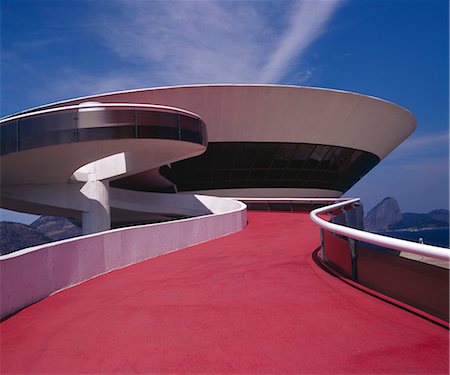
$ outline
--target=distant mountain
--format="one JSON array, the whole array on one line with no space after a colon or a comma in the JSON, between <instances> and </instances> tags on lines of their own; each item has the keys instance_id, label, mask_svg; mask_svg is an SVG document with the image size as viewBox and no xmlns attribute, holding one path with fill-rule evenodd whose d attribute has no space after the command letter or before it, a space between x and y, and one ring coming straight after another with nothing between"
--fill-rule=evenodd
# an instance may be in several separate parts
<instances>
[{"instance_id":1,"label":"distant mountain","mask_svg":"<svg viewBox=\"0 0 450 375\"><path fill-rule=\"evenodd\" d=\"M448 227L448 222L433 219L429 214L404 213L401 220L393 224L389 225L388 230L409 230L428 229L441 228Z\"/></svg>"},{"instance_id":2,"label":"distant mountain","mask_svg":"<svg viewBox=\"0 0 450 375\"><path fill-rule=\"evenodd\" d=\"M385 198L372 209L368 213L364 220L364 224L365 230L374 232L387 230L389 226L400 221L402 218L402 216L399 205L395 199L390 197Z\"/></svg>"},{"instance_id":3,"label":"distant mountain","mask_svg":"<svg viewBox=\"0 0 450 375\"><path fill-rule=\"evenodd\" d=\"M401 230L420 230L427 229L444 228L449 226L449 211L445 209L437 209L432 211L427 214L411 213L401 213L399 206L395 199L391 197L388 197L384 199L371 210L369 212L365 218L365 230L373 232L377 232Z\"/></svg>"},{"instance_id":4,"label":"distant mountain","mask_svg":"<svg viewBox=\"0 0 450 375\"><path fill-rule=\"evenodd\" d=\"M54 241L65 239L81 235L82 234L81 227L75 222L71 220L64 217L52 216L43 216L30 224L30 227L35 229L43 234L50 239Z\"/></svg>"},{"instance_id":5,"label":"distant mountain","mask_svg":"<svg viewBox=\"0 0 450 375\"><path fill-rule=\"evenodd\" d=\"M443 209L437 209L428 213L428 217L429 216L435 220L446 222L448 225L449 223L449 210Z\"/></svg>"},{"instance_id":6,"label":"distant mountain","mask_svg":"<svg viewBox=\"0 0 450 375\"><path fill-rule=\"evenodd\" d=\"M0 222L0 255L8 254L15 251L25 248L51 242L78 236L82 234L81 226L77 222L63 217L47 216L42 216L31 224L27 225L18 223L8 222Z\"/></svg>"},{"instance_id":7,"label":"distant mountain","mask_svg":"<svg viewBox=\"0 0 450 375\"><path fill-rule=\"evenodd\" d=\"M51 240L42 233L33 228L24 224L9 222L0 222L0 255L4 255L28 247L50 242Z\"/></svg>"}]
</instances>

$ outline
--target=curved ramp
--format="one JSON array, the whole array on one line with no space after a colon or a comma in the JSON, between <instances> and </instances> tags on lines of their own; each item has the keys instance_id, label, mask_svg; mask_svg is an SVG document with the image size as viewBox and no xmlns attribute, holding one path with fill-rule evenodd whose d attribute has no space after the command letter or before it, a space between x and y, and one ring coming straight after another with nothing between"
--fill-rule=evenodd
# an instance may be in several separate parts
<instances>
[{"instance_id":1,"label":"curved ramp","mask_svg":"<svg viewBox=\"0 0 450 375\"><path fill-rule=\"evenodd\" d=\"M198 155L205 151L207 143L206 126L197 114L173 107L129 103L125 104L117 103L110 104L93 102L32 112L7 118L0 120L1 179L3 185L67 183L70 179L78 181L89 181L87 174L96 174L96 180L122 177L137 173L182 159ZM103 159L95 168L78 169ZM105 159L115 155L115 159Z\"/></svg>"},{"instance_id":2,"label":"curved ramp","mask_svg":"<svg viewBox=\"0 0 450 375\"><path fill-rule=\"evenodd\" d=\"M76 105L33 111L5 118L0 120L0 195L2 208L34 213L81 217L84 234L99 232L111 228L111 209L109 193L109 182L204 153L207 143L206 125L197 114L178 108L148 104L87 102Z\"/></svg>"},{"instance_id":3,"label":"curved ramp","mask_svg":"<svg viewBox=\"0 0 450 375\"><path fill-rule=\"evenodd\" d=\"M28 248L0 256L0 319L5 317L56 292L108 272L164 254L217 238L241 230L247 225L246 205L235 200L204 196L190 196L177 194L172 206L178 211L194 213L200 216L153 224L125 227L85 236L73 238ZM144 209L157 206L151 203L155 198L163 201L170 199L163 194L152 194L153 200L141 202ZM142 192L137 196L143 198Z\"/></svg>"},{"instance_id":4,"label":"curved ramp","mask_svg":"<svg viewBox=\"0 0 450 375\"><path fill-rule=\"evenodd\" d=\"M182 373L275 374L385 373L424 374L448 374L448 331L444 328L348 286L319 268L311 257L319 242L319 230L304 213L282 213L248 212L249 225L241 232L107 274L48 298L20 312L2 323L2 373L139 373L178 374Z\"/></svg>"}]
</instances>

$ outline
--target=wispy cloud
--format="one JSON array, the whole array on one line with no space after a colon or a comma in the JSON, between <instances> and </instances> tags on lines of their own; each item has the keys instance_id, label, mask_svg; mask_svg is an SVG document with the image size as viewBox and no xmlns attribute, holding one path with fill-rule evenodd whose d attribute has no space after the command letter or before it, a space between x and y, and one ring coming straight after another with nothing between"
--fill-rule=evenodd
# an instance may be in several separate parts
<instances>
[{"instance_id":1,"label":"wispy cloud","mask_svg":"<svg viewBox=\"0 0 450 375\"><path fill-rule=\"evenodd\" d=\"M180 83L233 82L254 81L261 64L262 51L265 45L270 44L270 27L255 4L242 2L234 3L213 1L203 2L193 2L189 1L171 2L118 1L117 5L121 11L109 14L110 20L107 27L99 30L101 36L107 46L124 60L132 65L144 67L145 74L156 83Z\"/></svg>"},{"instance_id":2,"label":"wispy cloud","mask_svg":"<svg viewBox=\"0 0 450 375\"><path fill-rule=\"evenodd\" d=\"M128 1L121 0L115 3L117 8L106 16L109 20L106 27L100 28L99 32L106 46L123 59L133 65L146 66L141 73L146 75L151 84L228 82L232 83L245 82L276 83L282 79L294 63L298 63L305 51L324 31L329 21L341 3L341 0L316 1L303 1L283 4L283 11L276 10L280 3L201 1L160 2ZM305 68L304 74L299 74L300 83L309 80L313 70Z\"/></svg>"},{"instance_id":3,"label":"wispy cloud","mask_svg":"<svg viewBox=\"0 0 450 375\"><path fill-rule=\"evenodd\" d=\"M393 196L398 201L403 212L428 212L436 208L448 208L449 204L449 167L447 156L420 157L424 155L416 155L416 158L403 159L401 163L393 163L386 159L377 167L370 172L344 195L348 197L360 197L366 208L366 212L387 196Z\"/></svg>"},{"instance_id":4,"label":"wispy cloud","mask_svg":"<svg viewBox=\"0 0 450 375\"><path fill-rule=\"evenodd\" d=\"M259 75L259 81L264 82L277 82L282 79L295 58L300 59L302 55L307 49L323 32L330 19L342 3L338 0L330 0L326 1L303 1L296 4L294 11L289 23L289 26L280 40L276 49L262 70Z\"/></svg>"},{"instance_id":5,"label":"wispy cloud","mask_svg":"<svg viewBox=\"0 0 450 375\"><path fill-rule=\"evenodd\" d=\"M346 194L346 196L360 196L370 209L387 195L393 196L398 200L403 211L427 212L434 208L448 208L449 170L449 161L448 157L449 133L443 132L425 135L414 135L403 143L391 154L350 190Z\"/></svg>"},{"instance_id":6,"label":"wispy cloud","mask_svg":"<svg viewBox=\"0 0 450 375\"><path fill-rule=\"evenodd\" d=\"M20 78L29 83L16 94L27 107L72 97L111 91L154 86L203 83L276 83L281 81L304 85L313 80L318 68L302 62L305 52L326 30L333 15L344 0L260 1L161 1L111 0L106 2L86 2L83 10L87 16L80 22L56 22L52 19L50 24L60 32L57 37L42 31L42 37L26 40L16 40L7 50L3 50L4 72L12 69L11 76L22 66ZM95 59L94 63L90 65L79 59L71 59L71 53ZM10 79L10 85L16 87L18 83ZM34 54L32 59L27 55L30 51ZM70 44L77 48L68 50ZM36 64L36 56L41 57ZM54 64L44 64L48 60Z\"/></svg>"},{"instance_id":7,"label":"wispy cloud","mask_svg":"<svg viewBox=\"0 0 450 375\"><path fill-rule=\"evenodd\" d=\"M404 151L409 150L414 150L418 148L418 147L423 148L436 147L434 146L448 144L449 140L449 132L443 132L445 133L430 134L423 136L412 137L411 139L403 143L402 148Z\"/></svg>"},{"instance_id":8,"label":"wispy cloud","mask_svg":"<svg viewBox=\"0 0 450 375\"><path fill-rule=\"evenodd\" d=\"M63 76L52 79L51 86L52 88L50 92L47 87L41 87L34 90L32 94L32 98L36 103L43 104L51 102L51 101L69 99L74 97L115 91L134 88L138 88L142 86L139 75L135 75L125 72L117 73L91 74L87 74L78 70L69 68L65 68L61 70Z\"/></svg>"},{"instance_id":9,"label":"wispy cloud","mask_svg":"<svg viewBox=\"0 0 450 375\"><path fill-rule=\"evenodd\" d=\"M415 160L419 155L423 161L425 157L427 158L435 156L439 157L443 155L448 158L449 134L447 131L442 133L436 133L424 135L413 136L402 143L387 159L390 161L407 161L413 156Z\"/></svg>"},{"instance_id":10,"label":"wispy cloud","mask_svg":"<svg viewBox=\"0 0 450 375\"><path fill-rule=\"evenodd\" d=\"M11 43L13 48L17 52L23 52L25 51L29 53L45 47L52 46L57 44L64 43L64 39L59 36L53 36L46 38L41 38L30 40L15 41Z\"/></svg>"}]
</instances>

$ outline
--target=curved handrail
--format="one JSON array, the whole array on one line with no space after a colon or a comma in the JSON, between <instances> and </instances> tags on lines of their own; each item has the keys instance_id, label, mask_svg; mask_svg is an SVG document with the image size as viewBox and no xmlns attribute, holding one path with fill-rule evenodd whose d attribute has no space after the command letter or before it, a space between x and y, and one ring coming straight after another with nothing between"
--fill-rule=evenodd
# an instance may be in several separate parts
<instances>
[{"instance_id":1,"label":"curved handrail","mask_svg":"<svg viewBox=\"0 0 450 375\"><path fill-rule=\"evenodd\" d=\"M322 228L327 230L333 233L338 234L375 245L397 250L434 258L447 261L450 261L450 250L435 246L417 243L413 242L364 231L329 222L317 216L319 215L360 201L359 197L313 210L310 214L311 219Z\"/></svg>"}]
</instances>

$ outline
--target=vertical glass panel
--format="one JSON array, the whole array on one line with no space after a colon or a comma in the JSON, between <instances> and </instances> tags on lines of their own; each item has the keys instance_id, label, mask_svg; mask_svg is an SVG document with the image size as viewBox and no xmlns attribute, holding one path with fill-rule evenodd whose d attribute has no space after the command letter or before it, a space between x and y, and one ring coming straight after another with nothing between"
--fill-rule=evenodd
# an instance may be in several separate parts
<instances>
[{"instance_id":1,"label":"vertical glass panel","mask_svg":"<svg viewBox=\"0 0 450 375\"><path fill-rule=\"evenodd\" d=\"M200 128L199 126L200 120L195 118L183 115L179 115L180 121L180 125L182 129L187 131L194 132L199 132Z\"/></svg>"},{"instance_id":2,"label":"vertical glass panel","mask_svg":"<svg viewBox=\"0 0 450 375\"><path fill-rule=\"evenodd\" d=\"M322 161L328 152L330 147L329 146L319 145L318 146L317 145L312 153L311 152L310 158L319 162Z\"/></svg>"},{"instance_id":3,"label":"vertical glass panel","mask_svg":"<svg viewBox=\"0 0 450 375\"><path fill-rule=\"evenodd\" d=\"M275 144L267 143L259 143L256 155L256 157L254 161L254 167L257 168L269 168L271 164L274 157L274 155L276 151L276 146Z\"/></svg>"},{"instance_id":4,"label":"vertical glass panel","mask_svg":"<svg viewBox=\"0 0 450 375\"><path fill-rule=\"evenodd\" d=\"M19 120L19 131L21 136L25 137L37 134L48 133L63 130L73 130L75 127L75 112L71 111L72 112L62 112L46 114L42 115L38 115L26 118Z\"/></svg>"},{"instance_id":5,"label":"vertical glass panel","mask_svg":"<svg viewBox=\"0 0 450 375\"><path fill-rule=\"evenodd\" d=\"M9 153L18 151L17 126L17 121L12 121L12 122L4 124L0 127L0 150L2 156Z\"/></svg>"},{"instance_id":6,"label":"vertical glass panel","mask_svg":"<svg viewBox=\"0 0 450 375\"><path fill-rule=\"evenodd\" d=\"M135 121L134 114L134 110L128 109L105 109L87 108L85 109L79 109L77 114L78 118L77 127L80 129L86 128L90 128L124 126L134 126Z\"/></svg>"},{"instance_id":7,"label":"vertical glass panel","mask_svg":"<svg viewBox=\"0 0 450 375\"><path fill-rule=\"evenodd\" d=\"M200 143L202 142L202 137L201 120L187 116L183 115L179 115L181 132L181 138L182 140Z\"/></svg>"},{"instance_id":8,"label":"vertical glass panel","mask_svg":"<svg viewBox=\"0 0 450 375\"><path fill-rule=\"evenodd\" d=\"M189 170L196 168L217 171L225 170L231 172L242 170L249 171L248 177L242 178L243 174L231 173L228 180L221 179L210 182L218 189L231 186L235 187L260 188L266 187L285 188L320 188L344 191L351 187L361 176L378 163L379 159L375 155L355 150L319 145L270 142L210 142L206 152L198 157L172 164L176 176L178 171ZM184 180L179 179L176 186L183 191ZM203 189L201 181L195 181L199 189ZM353 161L352 156L355 152L360 156ZM319 161L310 157L314 151L316 156Z\"/></svg>"},{"instance_id":9,"label":"vertical glass panel","mask_svg":"<svg viewBox=\"0 0 450 375\"><path fill-rule=\"evenodd\" d=\"M140 127L153 126L159 126L177 128L179 127L179 115L175 113L162 112L156 111L145 111L136 111L136 120Z\"/></svg>"},{"instance_id":10,"label":"vertical glass panel","mask_svg":"<svg viewBox=\"0 0 450 375\"><path fill-rule=\"evenodd\" d=\"M352 265L350 249L350 245L348 241L327 231L323 232L324 253L326 260L331 266L339 272L350 278L352 274Z\"/></svg>"},{"instance_id":11,"label":"vertical glass panel","mask_svg":"<svg viewBox=\"0 0 450 375\"><path fill-rule=\"evenodd\" d=\"M232 179L241 180L245 180L248 178L249 174L249 170L244 170L240 169L242 170L232 170Z\"/></svg>"},{"instance_id":12,"label":"vertical glass panel","mask_svg":"<svg viewBox=\"0 0 450 375\"><path fill-rule=\"evenodd\" d=\"M375 248L369 245L361 244L357 244L357 253L358 282L368 287L418 308L440 318L448 321L449 317L449 270L444 268L401 257L397 251L393 251L389 249Z\"/></svg>"},{"instance_id":13,"label":"vertical glass panel","mask_svg":"<svg viewBox=\"0 0 450 375\"><path fill-rule=\"evenodd\" d=\"M212 168L220 170L221 169L231 169L233 161L232 157L235 152L237 146L234 144L228 145L219 143L212 147L216 149L212 153L212 157L213 163ZM208 147L209 148L211 147L211 143Z\"/></svg>"},{"instance_id":14,"label":"vertical glass panel","mask_svg":"<svg viewBox=\"0 0 450 375\"><path fill-rule=\"evenodd\" d=\"M347 165L351 164L351 160L350 159L354 150L343 148L337 148L335 154L335 165L334 169L339 170L343 169Z\"/></svg>"},{"instance_id":15,"label":"vertical glass panel","mask_svg":"<svg viewBox=\"0 0 450 375\"><path fill-rule=\"evenodd\" d=\"M84 141L118 139L136 138L135 118L134 110L128 109L103 109L88 108L78 110L78 141Z\"/></svg>"},{"instance_id":16,"label":"vertical glass panel","mask_svg":"<svg viewBox=\"0 0 450 375\"><path fill-rule=\"evenodd\" d=\"M235 168L251 168L254 164L257 155L258 145L257 143L246 143L242 144L238 144L235 161Z\"/></svg>"},{"instance_id":17,"label":"vertical glass panel","mask_svg":"<svg viewBox=\"0 0 450 375\"><path fill-rule=\"evenodd\" d=\"M295 153L293 157L294 160L298 160L305 161L309 159L311 154L313 151L315 146L310 144L298 144Z\"/></svg>"},{"instance_id":18,"label":"vertical glass panel","mask_svg":"<svg viewBox=\"0 0 450 375\"><path fill-rule=\"evenodd\" d=\"M127 126L122 126L102 127L84 128L78 129L78 141L82 142L85 141L101 140L122 139L127 139L135 137L135 130L134 126L131 125Z\"/></svg>"},{"instance_id":19,"label":"vertical glass panel","mask_svg":"<svg viewBox=\"0 0 450 375\"><path fill-rule=\"evenodd\" d=\"M179 114L154 111L135 110L136 122L136 136L139 138L150 138L173 139L180 139L181 134L179 126Z\"/></svg>"},{"instance_id":20,"label":"vertical glass panel","mask_svg":"<svg viewBox=\"0 0 450 375\"><path fill-rule=\"evenodd\" d=\"M18 120L19 146L20 150L28 149L58 144L63 144L72 142L76 140L75 127L75 112L74 111L62 112L34 116L27 118Z\"/></svg>"}]
</instances>

